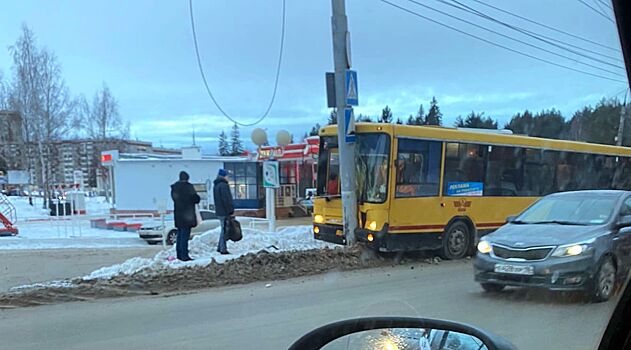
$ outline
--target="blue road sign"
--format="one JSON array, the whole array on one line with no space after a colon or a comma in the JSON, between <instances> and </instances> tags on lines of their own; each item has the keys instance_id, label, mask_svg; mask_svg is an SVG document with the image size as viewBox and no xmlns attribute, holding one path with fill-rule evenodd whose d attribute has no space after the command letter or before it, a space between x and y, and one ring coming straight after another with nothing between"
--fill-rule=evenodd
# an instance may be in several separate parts
<instances>
[{"instance_id":1,"label":"blue road sign","mask_svg":"<svg viewBox=\"0 0 631 350\"><path fill-rule=\"evenodd\" d=\"M345 96L346 104L350 106L358 106L358 93L357 76L357 72L352 70L346 70L346 77Z\"/></svg>"},{"instance_id":2,"label":"blue road sign","mask_svg":"<svg viewBox=\"0 0 631 350\"><path fill-rule=\"evenodd\" d=\"M344 118L345 116L345 142L348 143L354 143L356 138L355 133L355 121L354 112L352 108L346 108Z\"/></svg>"}]
</instances>

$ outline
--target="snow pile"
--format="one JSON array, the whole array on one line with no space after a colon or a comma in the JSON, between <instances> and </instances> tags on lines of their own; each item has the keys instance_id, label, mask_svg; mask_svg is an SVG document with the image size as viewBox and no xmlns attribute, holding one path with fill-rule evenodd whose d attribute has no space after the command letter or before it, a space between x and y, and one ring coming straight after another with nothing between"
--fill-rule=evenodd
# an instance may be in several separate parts
<instances>
[{"instance_id":1,"label":"snow pile","mask_svg":"<svg viewBox=\"0 0 631 350\"><path fill-rule=\"evenodd\" d=\"M65 280L55 280L49 282L41 283L37 283L13 287L9 289L10 293L20 292L20 291L37 289L56 288L71 288L75 286L71 281Z\"/></svg>"},{"instance_id":2,"label":"snow pile","mask_svg":"<svg viewBox=\"0 0 631 350\"><path fill-rule=\"evenodd\" d=\"M248 253L266 250L271 252L280 251L291 251L315 249L321 249L327 247L333 247L333 245L320 241L315 240L312 235L311 226L290 226L279 229L276 233L247 228L243 228L243 239L238 242L228 242L229 255L221 255L216 251L220 228L215 229L193 238L189 245L190 256L195 260L187 262L171 259L176 255L175 246L157 253L153 259L149 259L136 257L129 259L123 263L99 269L84 277L83 280L108 279L120 275L130 275L141 271L149 273L167 269L175 269L190 266L202 266L210 264L213 260L220 263L242 256Z\"/></svg>"}]
</instances>

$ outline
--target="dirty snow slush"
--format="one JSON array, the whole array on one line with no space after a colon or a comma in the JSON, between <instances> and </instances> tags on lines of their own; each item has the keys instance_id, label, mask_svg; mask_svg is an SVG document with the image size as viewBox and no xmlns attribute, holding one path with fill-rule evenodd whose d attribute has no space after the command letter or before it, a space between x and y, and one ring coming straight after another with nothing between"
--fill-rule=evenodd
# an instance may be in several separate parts
<instances>
[{"instance_id":1,"label":"dirty snow slush","mask_svg":"<svg viewBox=\"0 0 631 350\"><path fill-rule=\"evenodd\" d=\"M0 308L31 306L64 302L139 295L152 295L182 292L205 288L267 280L278 280L322 273L333 270L350 270L385 265L387 262L360 248L331 248L297 251L285 251L271 253L265 250L254 253L249 253L221 264L213 260L208 265L195 265L174 269L163 269L159 271L141 270L131 274L121 274L109 279L89 279L77 278L69 280L16 288L6 294L0 294Z\"/></svg>"}]
</instances>

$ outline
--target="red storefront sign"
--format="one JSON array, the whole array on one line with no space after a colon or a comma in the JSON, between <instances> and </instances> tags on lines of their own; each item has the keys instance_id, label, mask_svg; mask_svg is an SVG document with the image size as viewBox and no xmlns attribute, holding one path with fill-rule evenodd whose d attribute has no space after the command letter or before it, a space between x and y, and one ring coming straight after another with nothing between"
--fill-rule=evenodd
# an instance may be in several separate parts
<instances>
[{"instance_id":1,"label":"red storefront sign","mask_svg":"<svg viewBox=\"0 0 631 350\"><path fill-rule=\"evenodd\" d=\"M290 144L284 147L276 146L263 146L258 151L258 159L259 161L271 159L282 160L295 160L309 158L313 159L317 157L319 145L319 137L316 136L307 138L305 143L294 144Z\"/></svg>"}]
</instances>

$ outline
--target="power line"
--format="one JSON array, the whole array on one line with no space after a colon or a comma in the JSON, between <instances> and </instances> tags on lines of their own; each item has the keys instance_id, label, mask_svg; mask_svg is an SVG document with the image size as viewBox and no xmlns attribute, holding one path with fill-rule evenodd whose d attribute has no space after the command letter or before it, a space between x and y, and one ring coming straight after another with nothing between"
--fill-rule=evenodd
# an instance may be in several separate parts
<instances>
[{"instance_id":1,"label":"power line","mask_svg":"<svg viewBox=\"0 0 631 350\"><path fill-rule=\"evenodd\" d=\"M620 62L617 58L575 45L538 33L513 25L497 19L487 14L469 6L457 0L451 0L451 2L444 0L434 0L441 3L478 16L512 29L525 35L550 45L603 64L611 66L623 70L627 70L622 66L607 62L595 57L566 47L561 45L573 47L582 51L586 51L616 61ZM458 6L453 3L455 3L461 6Z\"/></svg>"},{"instance_id":2,"label":"power line","mask_svg":"<svg viewBox=\"0 0 631 350\"><path fill-rule=\"evenodd\" d=\"M406 0L408 1L422 7L426 8L430 10L444 15L454 19L468 24L491 33L498 35L505 38L539 50L574 62L580 64L612 74L616 75L620 73L618 73L595 65L588 63L583 62L575 58L564 55L558 53L510 36L477 24L475 23L450 14L446 12L437 9L414 0Z\"/></svg>"},{"instance_id":3,"label":"power line","mask_svg":"<svg viewBox=\"0 0 631 350\"><path fill-rule=\"evenodd\" d=\"M600 1L596 0L592 0L594 3L598 8L600 12L606 15L607 14L606 10L604 10Z\"/></svg>"},{"instance_id":4,"label":"power line","mask_svg":"<svg viewBox=\"0 0 631 350\"><path fill-rule=\"evenodd\" d=\"M490 4L486 3L481 0L471 0L482 5L493 9L498 11L520 19L539 26L562 34L599 46L614 51L619 52L620 49L609 46L600 43L559 29L533 20L528 18L500 8Z\"/></svg>"},{"instance_id":5,"label":"power line","mask_svg":"<svg viewBox=\"0 0 631 350\"><path fill-rule=\"evenodd\" d=\"M612 6L610 2L605 0L600 0L601 5L602 4L611 10L613 10Z\"/></svg>"},{"instance_id":6,"label":"power line","mask_svg":"<svg viewBox=\"0 0 631 350\"><path fill-rule=\"evenodd\" d=\"M615 22L608 16L599 11L595 8L583 0L577 0L580 2L584 5L589 8L594 12L598 14L613 23Z\"/></svg>"},{"instance_id":7,"label":"power line","mask_svg":"<svg viewBox=\"0 0 631 350\"><path fill-rule=\"evenodd\" d=\"M286 0L282 0L282 12L280 44L279 54L275 77L273 92L269 103L264 113L253 123L243 123L238 121L229 115L220 105L214 96L207 81L203 68L199 51L198 42L195 27L193 5L192 0L189 0L189 7L190 19L195 50L198 67L206 90L209 96L216 107L225 117L234 123L241 126L252 126L257 124L267 117L274 103L277 92L284 46L285 30L285 26Z\"/></svg>"},{"instance_id":8,"label":"power line","mask_svg":"<svg viewBox=\"0 0 631 350\"><path fill-rule=\"evenodd\" d=\"M426 20L441 26L455 31L494 46L499 47L512 52L529 58L565 69L599 78L622 83L628 83L624 81L585 71L560 64L526 53L520 51L503 45L481 37L464 31L420 14L411 10L385 0L378 0L384 3L408 13Z\"/></svg>"}]
</instances>

